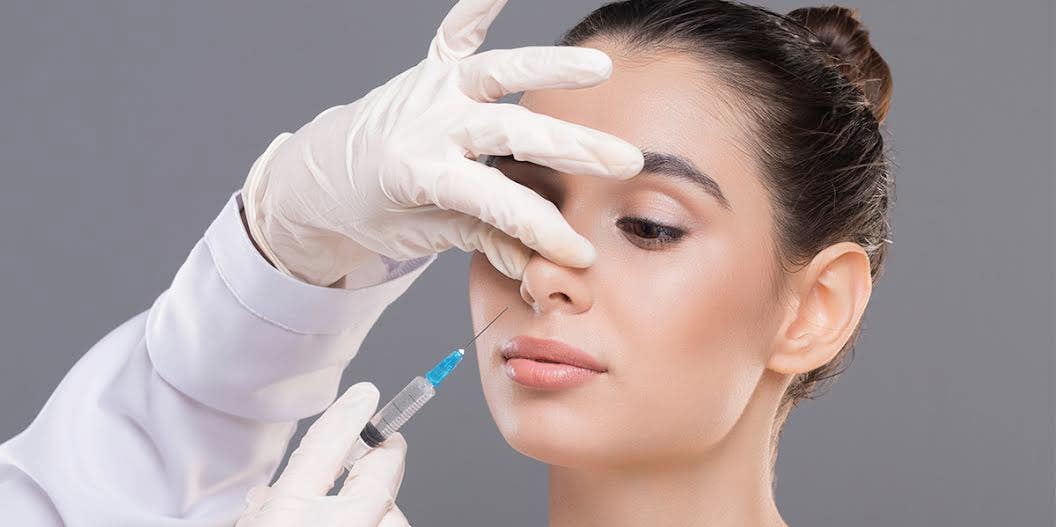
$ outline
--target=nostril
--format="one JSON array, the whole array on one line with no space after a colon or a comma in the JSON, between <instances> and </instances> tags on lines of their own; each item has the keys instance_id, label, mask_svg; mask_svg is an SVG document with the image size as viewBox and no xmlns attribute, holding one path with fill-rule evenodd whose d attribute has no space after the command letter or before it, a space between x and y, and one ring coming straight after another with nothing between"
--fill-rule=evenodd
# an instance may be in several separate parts
<instances>
[{"instance_id":1,"label":"nostril","mask_svg":"<svg viewBox=\"0 0 1056 527\"><path fill-rule=\"evenodd\" d=\"M536 303L535 299L528 290L526 282L522 280L521 285L519 291L523 300L533 306L533 310Z\"/></svg>"}]
</instances>

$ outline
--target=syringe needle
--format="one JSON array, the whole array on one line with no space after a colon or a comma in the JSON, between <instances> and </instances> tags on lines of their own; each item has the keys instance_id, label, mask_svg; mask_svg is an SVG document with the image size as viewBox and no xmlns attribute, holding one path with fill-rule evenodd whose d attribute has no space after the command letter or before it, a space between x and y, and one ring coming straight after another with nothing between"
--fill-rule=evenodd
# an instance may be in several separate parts
<instances>
[{"instance_id":1,"label":"syringe needle","mask_svg":"<svg viewBox=\"0 0 1056 527\"><path fill-rule=\"evenodd\" d=\"M468 347L472 343L493 323L507 310L508 310L509 306L506 306L501 312L479 332L469 341L462 347L464 348Z\"/></svg>"}]
</instances>

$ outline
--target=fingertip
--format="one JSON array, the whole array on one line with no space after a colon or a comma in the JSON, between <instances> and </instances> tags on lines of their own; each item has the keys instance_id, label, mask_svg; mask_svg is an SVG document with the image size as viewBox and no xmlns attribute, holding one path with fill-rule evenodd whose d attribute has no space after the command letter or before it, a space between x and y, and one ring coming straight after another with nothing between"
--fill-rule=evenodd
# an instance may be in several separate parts
<instances>
[{"instance_id":1,"label":"fingertip","mask_svg":"<svg viewBox=\"0 0 1056 527\"><path fill-rule=\"evenodd\" d=\"M573 230L559 245L539 248L539 252L547 259L561 266L577 268L585 268L593 265L597 257L595 249L590 241Z\"/></svg>"},{"instance_id":2,"label":"fingertip","mask_svg":"<svg viewBox=\"0 0 1056 527\"><path fill-rule=\"evenodd\" d=\"M384 445L390 445L394 448L402 449L406 452L408 445L406 438L398 431L391 434L385 441Z\"/></svg>"},{"instance_id":3,"label":"fingertip","mask_svg":"<svg viewBox=\"0 0 1056 527\"><path fill-rule=\"evenodd\" d=\"M626 179L630 179L640 173L644 167L644 157L641 151L635 147L634 149L636 154L632 156L632 162L627 166Z\"/></svg>"},{"instance_id":4,"label":"fingertip","mask_svg":"<svg viewBox=\"0 0 1056 527\"><path fill-rule=\"evenodd\" d=\"M345 400L364 400L373 401L375 405L380 398L380 393L377 387L372 383L368 381L363 381L354 384L348 388L342 397Z\"/></svg>"},{"instance_id":5,"label":"fingertip","mask_svg":"<svg viewBox=\"0 0 1056 527\"><path fill-rule=\"evenodd\" d=\"M583 47L583 54L588 58L591 69L601 78L606 79L610 77L613 70L613 62L608 54L596 48Z\"/></svg>"},{"instance_id":6,"label":"fingertip","mask_svg":"<svg viewBox=\"0 0 1056 527\"><path fill-rule=\"evenodd\" d=\"M596 250L590 239L573 229L572 232L576 240L578 250L576 251L577 259L585 266L592 264L595 260L597 255Z\"/></svg>"},{"instance_id":7,"label":"fingertip","mask_svg":"<svg viewBox=\"0 0 1056 527\"><path fill-rule=\"evenodd\" d=\"M521 240L514 238L497 228L491 226L488 231L488 237L484 246L484 253L493 267L506 277L516 280L520 280L520 276L532 255L532 250L524 245Z\"/></svg>"},{"instance_id":8,"label":"fingertip","mask_svg":"<svg viewBox=\"0 0 1056 527\"><path fill-rule=\"evenodd\" d=\"M526 265L523 265L513 269L512 268L506 276L511 279L517 281L523 281L524 272Z\"/></svg>"},{"instance_id":9,"label":"fingertip","mask_svg":"<svg viewBox=\"0 0 1056 527\"><path fill-rule=\"evenodd\" d=\"M597 254L596 250L592 244L587 240L584 249L581 253L581 257L582 267L588 267L594 264L597 258Z\"/></svg>"},{"instance_id":10,"label":"fingertip","mask_svg":"<svg viewBox=\"0 0 1056 527\"><path fill-rule=\"evenodd\" d=\"M622 145L620 147L619 157L623 162L617 168L613 168L614 175L622 179L628 179L633 177L642 171L644 167L644 155L641 148L623 139L617 138Z\"/></svg>"},{"instance_id":11,"label":"fingertip","mask_svg":"<svg viewBox=\"0 0 1056 527\"><path fill-rule=\"evenodd\" d=\"M365 393L379 393L378 389L372 382L368 381L363 381L353 384L349 389L355 389L361 391Z\"/></svg>"},{"instance_id":12,"label":"fingertip","mask_svg":"<svg viewBox=\"0 0 1056 527\"><path fill-rule=\"evenodd\" d=\"M579 238L578 248L568 260L568 265L572 267L581 268L589 267L595 263L597 256L596 250L591 242L581 235L576 234Z\"/></svg>"},{"instance_id":13,"label":"fingertip","mask_svg":"<svg viewBox=\"0 0 1056 527\"><path fill-rule=\"evenodd\" d=\"M399 507L395 505L388 510L378 525L378 527L412 527L406 517L399 508Z\"/></svg>"}]
</instances>

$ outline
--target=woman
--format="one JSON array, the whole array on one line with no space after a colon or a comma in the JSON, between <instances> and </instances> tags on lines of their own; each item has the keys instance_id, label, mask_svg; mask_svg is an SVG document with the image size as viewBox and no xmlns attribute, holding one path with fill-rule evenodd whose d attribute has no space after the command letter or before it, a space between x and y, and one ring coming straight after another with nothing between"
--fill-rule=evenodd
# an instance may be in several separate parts
<instances>
[{"instance_id":1,"label":"woman","mask_svg":"<svg viewBox=\"0 0 1056 527\"><path fill-rule=\"evenodd\" d=\"M469 277L474 326L480 327L505 304L514 306L477 341L481 378L489 408L504 438L519 452L550 465L550 525L596 525L785 525L771 495L779 432L790 410L841 369L886 256L892 186L879 125L887 113L891 87L889 72L853 11L838 7L797 9L784 17L753 7L716 1L627 1L603 6L570 30L558 44L599 48L614 58L614 73L606 83L583 90L528 91L519 102L530 110L611 133L642 147L646 159L642 174L624 182L577 178L503 156L493 163L510 177L554 201L570 224L597 247L597 263L586 269L572 269L533 255L519 283L502 276L474 255ZM576 350L539 342L533 337L557 338ZM581 367L535 362L555 358ZM693 166L701 175L685 175Z\"/></svg>"},{"instance_id":2,"label":"woman","mask_svg":"<svg viewBox=\"0 0 1056 527\"><path fill-rule=\"evenodd\" d=\"M600 7L568 32L558 44L599 48L614 59L614 72L607 82L586 89L527 91L519 103L530 110L607 132L641 146L646 163L640 176L620 181L578 178L508 156L490 157L488 164L555 203L569 223L597 248L597 262L585 269L559 265L537 254L529 259L520 282L506 277L474 254L469 283L474 326L479 329L505 305L513 306L477 342L481 380L491 413L504 437L517 451L550 465L550 524L554 526L615 525L785 525L772 496L779 432L791 409L841 370L851 352L874 281L881 275L890 233L888 214L894 190L879 125L888 111L892 79L885 63L872 48L855 12L839 7L798 9L783 17L755 7L718 1L627 1Z\"/></svg>"}]
</instances>

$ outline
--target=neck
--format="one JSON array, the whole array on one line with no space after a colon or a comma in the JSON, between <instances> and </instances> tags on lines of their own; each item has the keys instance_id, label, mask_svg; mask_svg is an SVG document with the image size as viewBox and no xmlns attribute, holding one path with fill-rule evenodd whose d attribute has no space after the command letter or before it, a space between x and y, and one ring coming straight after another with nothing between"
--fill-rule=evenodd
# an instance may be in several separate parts
<instances>
[{"instance_id":1,"label":"neck","mask_svg":"<svg viewBox=\"0 0 1056 527\"><path fill-rule=\"evenodd\" d=\"M752 407L767 406L757 400L749 403L744 415L719 445L695 457L688 456L674 462L622 467L572 467L550 466L550 527L668 525L722 527L787 527L777 509L772 490L770 438L773 426L773 409Z\"/></svg>"}]
</instances>

